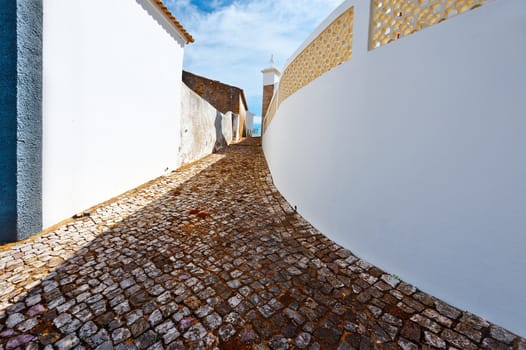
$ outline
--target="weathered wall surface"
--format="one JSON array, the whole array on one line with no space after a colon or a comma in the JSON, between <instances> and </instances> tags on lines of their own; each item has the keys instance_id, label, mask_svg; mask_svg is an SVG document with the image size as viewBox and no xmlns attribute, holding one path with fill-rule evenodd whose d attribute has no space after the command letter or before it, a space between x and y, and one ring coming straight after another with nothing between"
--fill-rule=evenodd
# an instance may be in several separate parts
<instances>
[{"instance_id":1,"label":"weathered wall surface","mask_svg":"<svg viewBox=\"0 0 526 350\"><path fill-rule=\"evenodd\" d=\"M228 112L223 115L221 122L221 134L225 139L226 140L230 140L231 143L233 139L233 131L234 115L232 112ZM218 137L220 137L219 134Z\"/></svg>"},{"instance_id":2,"label":"weathered wall surface","mask_svg":"<svg viewBox=\"0 0 526 350\"><path fill-rule=\"evenodd\" d=\"M523 43L526 32L526 3L522 0L491 1L483 6L373 50L368 50L370 2L347 1L344 6L354 6L355 18L351 59L318 78L283 101L263 137L264 149L276 186L299 212L322 231L360 256L430 293L462 309L466 309L522 335L526 335L526 279L522 277L526 268L525 246L526 208L526 120L524 110L526 71L526 47Z\"/></svg>"},{"instance_id":3,"label":"weathered wall surface","mask_svg":"<svg viewBox=\"0 0 526 350\"><path fill-rule=\"evenodd\" d=\"M20 0L7 2L0 8L0 53L0 103L2 107L0 111L0 225L0 242L13 241L24 238L41 229L41 171L42 139L41 101L42 73L42 0Z\"/></svg>"},{"instance_id":4,"label":"weathered wall surface","mask_svg":"<svg viewBox=\"0 0 526 350\"><path fill-rule=\"evenodd\" d=\"M77 212L110 198L179 166L177 155L180 143L181 78L184 40L161 11L148 0L91 0L45 0L44 5L44 99L43 200L44 226L51 225Z\"/></svg>"},{"instance_id":5,"label":"weathered wall surface","mask_svg":"<svg viewBox=\"0 0 526 350\"><path fill-rule=\"evenodd\" d=\"M179 149L179 161L181 165L189 163L199 159L230 144L232 140L232 133L223 134L224 129L232 129L231 119L229 119L184 84L182 87L181 128L181 145Z\"/></svg>"},{"instance_id":6,"label":"weathered wall surface","mask_svg":"<svg viewBox=\"0 0 526 350\"><path fill-rule=\"evenodd\" d=\"M17 99L17 158L18 162L17 171L17 183L18 187L17 204L18 212L17 225L18 239L21 239L41 230L42 226L42 63L43 17L42 0L17 0L17 33L18 37L17 54L18 58L17 67L18 74Z\"/></svg>"},{"instance_id":7,"label":"weathered wall surface","mask_svg":"<svg viewBox=\"0 0 526 350\"><path fill-rule=\"evenodd\" d=\"M207 101L218 110L222 113L231 112L238 113L240 106L239 102L240 94L240 89L223 83L193 74L189 72L183 71L183 82L196 93Z\"/></svg>"},{"instance_id":8,"label":"weathered wall surface","mask_svg":"<svg viewBox=\"0 0 526 350\"><path fill-rule=\"evenodd\" d=\"M222 113L233 112L233 141L240 141L245 134L245 125L247 108L242 89L213 80L193 74L189 72L183 71L183 82L196 93Z\"/></svg>"}]
</instances>

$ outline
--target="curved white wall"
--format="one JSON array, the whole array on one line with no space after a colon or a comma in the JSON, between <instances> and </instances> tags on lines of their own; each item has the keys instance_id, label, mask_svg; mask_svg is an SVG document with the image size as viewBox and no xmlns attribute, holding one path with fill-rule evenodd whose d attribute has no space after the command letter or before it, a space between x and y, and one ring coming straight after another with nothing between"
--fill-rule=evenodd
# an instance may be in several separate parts
<instances>
[{"instance_id":1,"label":"curved white wall","mask_svg":"<svg viewBox=\"0 0 526 350\"><path fill-rule=\"evenodd\" d=\"M43 206L44 228L75 213L121 193L161 174L168 168L178 168L177 152L180 142L180 112L181 80L184 42L180 35L154 6L147 0L66 0L44 0L44 86L43 117L44 121L43 150Z\"/></svg>"},{"instance_id":2,"label":"curved white wall","mask_svg":"<svg viewBox=\"0 0 526 350\"><path fill-rule=\"evenodd\" d=\"M522 0L497 0L481 7L374 50L367 51L369 1L347 1L343 7L355 6L355 17L352 59L327 73L283 101L263 138L263 146L276 186L292 205L297 205L299 212L323 232L358 255L428 292L462 309L466 309L522 335L526 336L526 233L526 114L524 104L526 100L526 3Z\"/></svg>"}]
</instances>

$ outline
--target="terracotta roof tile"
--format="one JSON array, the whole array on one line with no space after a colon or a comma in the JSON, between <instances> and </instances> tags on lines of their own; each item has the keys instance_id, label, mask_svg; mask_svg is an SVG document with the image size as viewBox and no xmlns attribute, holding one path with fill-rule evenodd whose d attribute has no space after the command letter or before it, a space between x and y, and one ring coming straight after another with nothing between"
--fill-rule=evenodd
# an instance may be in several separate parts
<instances>
[{"instance_id":1,"label":"terracotta roof tile","mask_svg":"<svg viewBox=\"0 0 526 350\"><path fill-rule=\"evenodd\" d=\"M167 16L170 21L183 35L187 42L187 43L191 43L194 42L194 38L189 34L183 26L175 17L171 12L164 4L162 0L153 0L153 3Z\"/></svg>"}]
</instances>

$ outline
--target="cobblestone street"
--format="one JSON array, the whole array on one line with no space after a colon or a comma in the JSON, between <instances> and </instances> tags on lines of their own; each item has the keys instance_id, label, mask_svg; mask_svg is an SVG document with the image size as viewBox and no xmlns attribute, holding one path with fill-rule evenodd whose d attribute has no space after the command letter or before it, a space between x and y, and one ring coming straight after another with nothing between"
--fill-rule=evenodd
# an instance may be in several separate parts
<instances>
[{"instance_id":1,"label":"cobblestone street","mask_svg":"<svg viewBox=\"0 0 526 350\"><path fill-rule=\"evenodd\" d=\"M467 312L456 309L367 263L325 237L295 212L274 187L261 149L259 137L243 142L150 182L92 210L91 216L69 221L25 241L0 247L0 350L17 349L260 349L505 349L526 350L526 341Z\"/></svg>"}]
</instances>

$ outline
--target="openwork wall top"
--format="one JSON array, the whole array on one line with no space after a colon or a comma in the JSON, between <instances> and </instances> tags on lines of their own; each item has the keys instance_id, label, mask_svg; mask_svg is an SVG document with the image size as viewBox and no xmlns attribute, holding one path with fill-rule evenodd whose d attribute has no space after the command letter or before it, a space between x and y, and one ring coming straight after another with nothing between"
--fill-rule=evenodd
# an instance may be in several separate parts
<instances>
[{"instance_id":1,"label":"openwork wall top","mask_svg":"<svg viewBox=\"0 0 526 350\"><path fill-rule=\"evenodd\" d=\"M279 85L279 89L274 95L263 122L263 134L273 118L279 104L295 92L308 84L312 81L333 68L351 59L352 53L352 42L354 11L354 7L350 7L329 25L287 66L281 78Z\"/></svg>"},{"instance_id":2,"label":"openwork wall top","mask_svg":"<svg viewBox=\"0 0 526 350\"><path fill-rule=\"evenodd\" d=\"M291 95L331 69L351 59L352 53L353 26L354 18L354 7L350 7L328 26L286 67L263 122L263 133L272 120L280 104ZM369 51L379 47L465 12L474 9L494 0L371 0L369 43Z\"/></svg>"},{"instance_id":3,"label":"openwork wall top","mask_svg":"<svg viewBox=\"0 0 526 350\"><path fill-rule=\"evenodd\" d=\"M376 48L418 31L424 28L443 21L454 16L478 7L492 0L373 0L371 12L371 28L369 46L370 50Z\"/></svg>"},{"instance_id":4,"label":"openwork wall top","mask_svg":"<svg viewBox=\"0 0 526 350\"><path fill-rule=\"evenodd\" d=\"M352 7L343 13L335 20L295 58L287 67L282 76L279 87L279 102L283 101L292 94L331 69L351 59L352 53L352 37L354 13L354 8Z\"/></svg>"}]
</instances>

